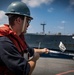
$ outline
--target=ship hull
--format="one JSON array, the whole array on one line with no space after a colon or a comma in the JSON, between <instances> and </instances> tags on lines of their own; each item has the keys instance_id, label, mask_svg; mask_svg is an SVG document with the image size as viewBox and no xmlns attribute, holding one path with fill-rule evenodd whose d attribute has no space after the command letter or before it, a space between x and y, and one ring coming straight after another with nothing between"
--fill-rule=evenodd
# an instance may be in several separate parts
<instances>
[{"instance_id":1,"label":"ship hull","mask_svg":"<svg viewBox=\"0 0 74 75\"><path fill-rule=\"evenodd\" d=\"M74 38L73 40L72 35L47 35L33 34L25 34L25 37L26 41L30 47L37 48L46 48L58 51L61 51L59 47L60 41L64 44L66 48L65 52L72 52L73 54L74 50Z\"/></svg>"}]
</instances>

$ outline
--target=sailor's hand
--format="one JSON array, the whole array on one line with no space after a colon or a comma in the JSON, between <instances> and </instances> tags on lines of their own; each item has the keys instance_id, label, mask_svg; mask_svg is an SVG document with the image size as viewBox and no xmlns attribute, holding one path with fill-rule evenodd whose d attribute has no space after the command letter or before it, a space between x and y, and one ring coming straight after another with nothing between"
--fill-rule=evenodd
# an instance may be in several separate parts
<instances>
[{"instance_id":1,"label":"sailor's hand","mask_svg":"<svg viewBox=\"0 0 74 75\"><path fill-rule=\"evenodd\" d=\"M50 52L49 49L45 48L43 48L42 51L42 53L48 54Z\"/></svg>"}]
</instances>

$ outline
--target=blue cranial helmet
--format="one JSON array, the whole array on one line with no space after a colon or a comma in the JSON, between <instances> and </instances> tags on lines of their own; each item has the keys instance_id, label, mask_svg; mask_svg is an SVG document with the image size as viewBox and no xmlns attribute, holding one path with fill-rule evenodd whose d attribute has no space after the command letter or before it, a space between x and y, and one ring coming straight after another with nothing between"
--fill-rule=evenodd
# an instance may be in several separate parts
<instances>
[{"instance_id":1,"label":"blue cranial helmet","mask_svg":"<svg viewBox=\"0 0 74 75\"><path fill-rule=\"evenodd\" d=\"M30 11L26 4L22 2L14 2L10 4L7 9L7 12L5 13L6 15L15 14L26 16L32 19L33 19L30 15Z\"/></svg>"}]
</instances>

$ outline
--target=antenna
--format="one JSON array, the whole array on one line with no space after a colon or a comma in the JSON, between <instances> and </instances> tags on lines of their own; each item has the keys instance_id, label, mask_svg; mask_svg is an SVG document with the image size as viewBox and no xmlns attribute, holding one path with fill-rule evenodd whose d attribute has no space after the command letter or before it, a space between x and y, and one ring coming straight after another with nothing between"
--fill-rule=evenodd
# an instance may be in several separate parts
<instances>
[{"instance_id":1,"label":"antenna","mask_svg":"<svg viewBox=\"0 0 74 75\"><path fill-rule=\"evenodd\" d=\"M45 23L41 23L41 24L43 27L43 35L45 32L45 26L46 24Z\"/></svg>"},{"instance_id":2,"label":"antenna","mask_svg":"<svg viewBox=\"0 0 74 75\"><path fill-rule=\"evenodd\" d=\"M38 48L42 47L41 46L41 42L39 42Z\"/></svg>"}]
</instances>

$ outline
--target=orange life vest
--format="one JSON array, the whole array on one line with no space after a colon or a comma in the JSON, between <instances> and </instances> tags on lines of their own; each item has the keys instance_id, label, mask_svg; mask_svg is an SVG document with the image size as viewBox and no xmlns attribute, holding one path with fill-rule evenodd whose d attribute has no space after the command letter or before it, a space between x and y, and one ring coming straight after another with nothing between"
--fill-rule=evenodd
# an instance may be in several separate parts
<instances>
[{"instance_id":1,"label":"orange life vest","mask_svg":"<svg viewBox=\"0 0 74 75\"><path fill-rule=\"evenodd\" d=\"M0 27L0 36L5 36L9 38L14 44L17 48L19 52L24 51L26 48L26 44L24 40L25 39L23 34L22 34L19 36L8 27L10 26L5 24L4 26ZM18 46L18 44L19 44L19 45Z\"/></svg>"},{"instance_id":2,"label":"orange life vest","mask_svg":"<svg viewBox=\"0 0 74 75\"><path fill-rule=\"evenodd\" d=\"M23 55L23 51L24 53L25 51L27 47L27 46L24 40L25 39L23 34L22 34L19 36L9 28L9 25L5 24L4 26L0 27L0 36L5 36L9 38L13 43L16 47L18 51L19 51L21 55ZM2 75L15 75L11 73L10 72L6 66L0 66L0 73L4 72L4 74Z\"/></svg>"}]
</instances>

